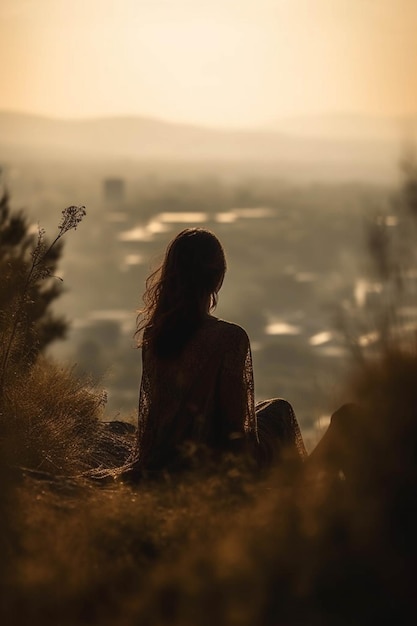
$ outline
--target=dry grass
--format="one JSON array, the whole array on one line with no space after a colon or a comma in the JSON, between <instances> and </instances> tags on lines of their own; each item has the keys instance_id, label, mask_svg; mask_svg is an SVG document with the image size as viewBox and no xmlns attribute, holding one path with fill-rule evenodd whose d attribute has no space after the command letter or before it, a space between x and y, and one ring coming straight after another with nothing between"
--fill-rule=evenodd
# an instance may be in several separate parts
<instances>
[{"instance_id":1,"label":"dry grass","mask_svg":"<svg viewBox=\"0 0 417 626\"><path fill-rule=\"evenodd\" d=\"M6 387L2 401L2 429L7 441L7 452L11 464L57 475L76 476L93 469L110 468L119 465L129 457L134 442L114 433L107 432L101 425L105 400L102 395L90 383L75 376L73 372L41 358L29 371L17 372Z\"/></svg>"},{"instance_id":2,"label":"dry grass","mask_svg":"<svg viewBox=\"0 0 417 626\"><path fill-rule=\"evenodd\" d=\"M352 456L357 469L350 480L336 482L314 471L290 478L280 469L263 481L249 478L241 468L228 464L212 473L198 473L130 486L118 480L108 483L67 476L104 463L98 455L100 399L89 386L56 367L41 361L26 381L7 391L12 433L17 426L26 445L7 445L9 461L12 454L32 467L48 469L50 476L35 479L31 476L2 473L2 543L3 623L74 626L88 623L102 626L165 625L274 626L280 624L332 625L347 624L411 624L415 622L414 573L416 558L415 454L417 392L415 388L417 361L415 354L398 353L363 369L351 388L362 400L365 408L360 439Z\"/></svg>"}]
</instances>

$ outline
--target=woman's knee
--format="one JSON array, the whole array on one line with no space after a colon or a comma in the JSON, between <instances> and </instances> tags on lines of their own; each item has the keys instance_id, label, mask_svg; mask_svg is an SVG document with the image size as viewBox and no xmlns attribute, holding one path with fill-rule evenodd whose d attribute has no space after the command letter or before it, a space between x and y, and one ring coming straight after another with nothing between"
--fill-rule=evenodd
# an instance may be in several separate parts
<instances>
[{"instance_id":1,"label":"woman's knee","mask_svg":"<svg viewBox=\"0 0 417 626\"><path fill-rule=\"evenodd\" d=\"M275 398L263 402L261 407L257 407L257 412L258 431L260 439L274 439L282 444L293 439L294 433L294 412L291 404L284 399L280 398Z\"/></svg>"},{"instance_id":2,"label":"woman's knee","mask_svg":"<svg viewBox=\"0 0 417 626\"><path fill-rule=\"evenodd\" d=\"M286 400L282 398L274 398L266 400L257 403L256 408L257 411L263 411L269 409L275 413L286 414L293 414L294 412L292 405Z\"/></svg>"},{"instance_id":3,"label":"woman's knee","mask_svg":"<svg viewBox=\"0 0 417 626\"><path fill-rule=\"evenodd\" d=\"M348 437L357 437L359 431L363 425L363 411L360 406L354 403L345 403L332 414L330 426L333 431L337 432L339 436Z\"/></svg>"}]
</instances>

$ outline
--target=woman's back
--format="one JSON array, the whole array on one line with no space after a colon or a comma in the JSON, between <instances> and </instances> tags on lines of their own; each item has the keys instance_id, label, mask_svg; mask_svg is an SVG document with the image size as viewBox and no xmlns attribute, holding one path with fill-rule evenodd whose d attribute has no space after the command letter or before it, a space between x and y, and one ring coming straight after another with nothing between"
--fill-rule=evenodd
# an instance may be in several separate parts
<instances>
[{"instance_id":1,"label":"woman's back","mask_svg":"<svg viewBox=\"0 0 417 626\"><path fill-rule=\"evenodd\" d=\"M139 406L139 444L140 466L152 470L175 468L179 464L190 443L198 447L203 446L220 451L237 449L248 437L256 438L256 421L254 407L254 392L252 364L249 340L245 331L235 324L207 315L179 354L172 357L158 357L145 342L142 349L143 368Z\"/></svg>"},{"instance_id":2,"label":"woman's back","mask_svg":"<svg viewBox=\"0 0 417 626\"><path fill-rule=\"evenodd\" d=\"M144 301L145 307L139 313L137 330L141 338L143 368L139 403L138 468L152 471L177 469L186 466L190 450L201 452L202 447L211 450L215 457L224 451L241 452L249 449L260 466L269 465L282 458L283 450L291 449L298 459L306 454L292 406L280 399L263 403L255 413L253 373L249 340L245 331L237 325L208 315L216 307L218 293L222 285L226 270L226 261L222 245L214 234L204 229L193 229L182 230L168 245L163 263L147 280Z\"/></svg>"}]
</instances>

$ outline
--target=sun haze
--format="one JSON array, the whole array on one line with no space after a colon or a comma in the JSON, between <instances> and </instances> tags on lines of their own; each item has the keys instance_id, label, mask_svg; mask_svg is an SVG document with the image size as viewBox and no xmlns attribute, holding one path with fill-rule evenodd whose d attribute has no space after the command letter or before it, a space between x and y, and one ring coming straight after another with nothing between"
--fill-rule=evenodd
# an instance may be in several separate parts
<instances>
[{"instance_id":1,"label":"sun haze","mask_svg":"<svg viewBox=\"0 0 417 626\"><path fill-rule=\"evenodd\" d=\"M0 6L0 73L1 79L0 110L15 110L61 117L85 117L111 115L146 115L175 121L217 126L256 126L286 116L336 112L357 112L373 115L404 115L417 113L417 81L414 68L417 57L417 2L410 0L212 0L26 0L3 0Z\"/></svg>"}]
</instances>

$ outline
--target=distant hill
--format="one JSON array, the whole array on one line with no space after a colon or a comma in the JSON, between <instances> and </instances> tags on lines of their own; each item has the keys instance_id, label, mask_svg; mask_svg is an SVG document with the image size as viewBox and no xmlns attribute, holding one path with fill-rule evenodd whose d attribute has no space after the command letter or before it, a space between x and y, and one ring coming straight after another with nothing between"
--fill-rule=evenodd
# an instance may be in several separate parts
<instances>
[{"instance_id":1,"label":"distant hill","mask_svg":"<svg viewBox=\"0 0 417 626\"><path fill-rule=\"evenodd\" d=\"M115 117L74 120L55 119L13 112L0 112L0 160L31 159L127 159L203 161L268 162L282 166L284 172L295 170L299 167L305 171L339 173L345 177L385 177L395 170L399 154L400 134L381 132L361 133L359 121L344 123L342 132L337 132L335 121L330 118L321 118L320 124L312 117L310 123L310 129L306 118L293 119L272 128L257 130L218 130L190 125L170 123L151 118L135 117ZM347 132L350 127L356 132ZM362 128L366 125L362 118Z\"/></svg>"},{"instance_id":2,"label":"distant hill","mask_svg":"<svg viewBox=\"0 0 417 626\"><path fill-rule=\"evenodd\" d=\"M405 140L417 140L417 113L413 116L375 116L355 114L337 114L302 116L289 117L271 122L267 128L276 132L286 132L294 136L338 140L348 140L401 142Z\"/></svg>"}]
</instances>

